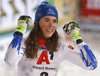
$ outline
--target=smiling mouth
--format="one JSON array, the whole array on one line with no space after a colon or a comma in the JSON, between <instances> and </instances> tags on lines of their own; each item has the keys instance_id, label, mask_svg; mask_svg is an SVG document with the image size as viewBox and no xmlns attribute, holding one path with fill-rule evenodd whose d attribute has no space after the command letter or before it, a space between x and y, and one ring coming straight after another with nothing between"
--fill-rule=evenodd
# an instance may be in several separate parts
<instances>
[{"instance_id":1,"label":"smiling mouth","mask_svg":"<svg viewBox=\"0 0 100 76\"><path fill-rule=\"evenodd\" d=\"M53 30L45 30L48 32L53 32Z\"/></svg>"}]
</instances>

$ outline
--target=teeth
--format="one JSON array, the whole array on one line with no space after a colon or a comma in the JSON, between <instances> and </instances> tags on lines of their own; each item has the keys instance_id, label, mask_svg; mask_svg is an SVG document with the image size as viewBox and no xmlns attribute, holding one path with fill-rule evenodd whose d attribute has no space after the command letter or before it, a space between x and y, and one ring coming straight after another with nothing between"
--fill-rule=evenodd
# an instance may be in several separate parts
<instances>
[{"instance_id":1,"label":"teeth","mask_svg":"<svg viewBox=\"0 0 100 76\"><path fill-rule=\"evenodd\" d=\"M52 30L48 30L46 31L52 32Z\"/></svg>"}]
</instances>

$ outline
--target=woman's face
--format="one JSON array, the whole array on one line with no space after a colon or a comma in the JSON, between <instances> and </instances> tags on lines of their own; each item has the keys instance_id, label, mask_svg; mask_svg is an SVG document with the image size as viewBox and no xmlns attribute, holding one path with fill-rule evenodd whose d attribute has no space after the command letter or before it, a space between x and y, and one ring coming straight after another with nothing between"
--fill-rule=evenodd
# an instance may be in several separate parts
<instances>
[{"instance_id":1,"label":"woman's face","mask_svg":"<svg viewBox=\"0 0 100 76\"><path fill-rule=\"evenodd\" d=\"M46 16L42 18L41 18L39 22L40 27L42 31L45 38L50 38L52 36L56 29L57 25L57 18L53 16Z\"/></svg>"}]
</instances>

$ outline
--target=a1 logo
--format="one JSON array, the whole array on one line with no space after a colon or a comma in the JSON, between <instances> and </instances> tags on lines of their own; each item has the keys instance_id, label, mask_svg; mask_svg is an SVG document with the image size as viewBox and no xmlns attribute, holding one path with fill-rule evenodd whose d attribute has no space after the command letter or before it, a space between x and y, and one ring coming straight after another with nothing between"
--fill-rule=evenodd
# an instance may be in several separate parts
<instances>
[{"instance_id":1,"label":"a1 logo","mask_svg":"<svg viewBox=\"0 0 100 76\"><path fill-rule=\"evenodd\" d=\"M46 62L46 64L50 64L48 57L48 55L47 51L43 51L40 56L36 64L42 64L42 62ZM49 52L49 53L51 56L50 55L50 60L53 60L54 55L53 52Z\"/></svg>"}]
</instances>

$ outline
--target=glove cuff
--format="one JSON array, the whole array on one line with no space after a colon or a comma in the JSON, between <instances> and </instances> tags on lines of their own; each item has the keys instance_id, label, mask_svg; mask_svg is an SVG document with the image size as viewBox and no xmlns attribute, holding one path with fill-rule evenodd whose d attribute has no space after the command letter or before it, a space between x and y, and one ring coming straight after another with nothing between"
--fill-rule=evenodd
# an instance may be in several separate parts
<instances>
[{"instance_id":1,"label":"glove cuff","mask_svg":"<svg viewBox=\"0 0 100 76\"><path fill-rule=\"evenodd\" d=\"M78 39L77 41L76 39L76 44L79 44L83 42L83 40L82 39Z\"/></svg>"},{"instance_id":2,"label":"glove cuff","mask_svg":"<svg viewBox=\"0 0 100 76\"><path fill-rule=\"evenodd\" d=\"M13 33L16 34L22 37L24 35L20 32L16 31Z\"/></svg>"},{"instance_id":3,"label":"glove cuff","mask_svg":"<svg viewBox=\"0 0 100 76\"><path fill-rule=\"evenodd\" d=\"M73 42L78 43L76 41L80 39L82 39L82 38L79 33L74 33L71 37L71 38Z\"/></svg>"},{"instance_id":4,"label":"glove cuff","mask_svg":"<svg viewBox=\"0 0 100 76\"><path fill-rule=\"evenodd\" d=\"M82 39L79 33L74 33L71 37L71 39L75 38L76 39Z\"/></svg>"},{"instance_id":5,"label":"glove cuff","mask_svg":"<svg viewBox=\"0 0 100 76\"><path fill-rule=\"evenodd\" d=\"M23 34L25 33L26 29L24 26L20 25L18 25L15 31L15 32L19 32Z\"/></svg>"}]
</instances>

